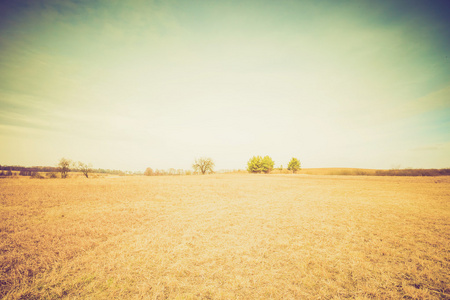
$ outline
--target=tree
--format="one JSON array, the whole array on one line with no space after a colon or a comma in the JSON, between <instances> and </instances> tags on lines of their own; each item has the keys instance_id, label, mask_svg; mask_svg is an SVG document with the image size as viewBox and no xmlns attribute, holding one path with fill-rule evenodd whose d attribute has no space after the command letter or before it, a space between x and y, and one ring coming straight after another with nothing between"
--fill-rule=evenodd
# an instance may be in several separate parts
<instances>
[{"instance_id":1,"label":"tree","mask_svg":"<svg viewBox=\"0 0 450 300\"><path fill-rule=\"evenodd\" d=\"M68 175L69 170L70 172L70 168L72 164L72 161L68 159L64 158L61 158L59 163L58 164L57 169L58 167L58 172L62 173L61 174L61 178L66 178Z\"/></svg>"},{"instance_id":2,"label":"tree","mask_svg":"<svg viewBox=\"0 0 450 300\"><path fill-rule=\"evenodd\" d=\"M153 170L149 167L145 170L144 175L149 176L153 176L154 174Z\"/></svg>"},{"instance_id":3,"label":"tree","mask_svg":"<svg viewBox=\"0 0 450 300\"><path fill-rule=\"evenodd\" d=\"M215 165L212 159L210 158L204 158L206 157L202 158L196 159L192 167L193 167L194 171L199 172L200 172L204 175L207 172L213 173L214 172L213 169Z\"/></svg>"},{"instance_id":4,"label":"tree","mask_svg":"<svg viewBox=\"0 0 450 300\"><path fill-rule=\"evenodd\" d=\"M263 159L261 156L254 156L248 161L247 166L247 171L251 173L262 173L260 172L268 173L272 170L274 166L274 162L271 157L267 156L266 155Z\"/></svg>"},{"instance_id":5,"label":"tree","mask_svg":"<svg viewBox=\"0 0 450 300\"><path fill-rule=\"evenodd\" d=\"M294 172L292 173L296 173L299 170L301 169L301 165L299 160L296 158L292 158L288 165L288 170L292 170Z\"/></svg>"},{"instance_id":6,"label":"tree","mask_svg":"<svg viewBox=\"0 0 450 300\"><path fill-rule=\"evenodd\" d=\"M87 164L80 162L78 162L78 170L83 173L86 177L87 178L88 178L88 174L92 172L92 164Z\"/></svg>"},{"instance_id":7,"label":"tree","mask_svg":"<svg viewBox=\"0 0 450 300\"><path fill-rule=\"evenodd\" d=\"M263 172L266 173L270 173L270 172L274 167L274 162L271 157L267 156L266 155L263 159L262 165L263 167Z\"/></svg>"},{"instance_id":8,"label":"tree","mask_svg":"<svg viewBox=\"0 0 450 300\"><path fill-rule=\"evenodd\" d=\"M262 171L262 157L260 156L254 156L248 161L247 166L247 171L250 173L261 173Z\"/></svg>"}]
</instances>

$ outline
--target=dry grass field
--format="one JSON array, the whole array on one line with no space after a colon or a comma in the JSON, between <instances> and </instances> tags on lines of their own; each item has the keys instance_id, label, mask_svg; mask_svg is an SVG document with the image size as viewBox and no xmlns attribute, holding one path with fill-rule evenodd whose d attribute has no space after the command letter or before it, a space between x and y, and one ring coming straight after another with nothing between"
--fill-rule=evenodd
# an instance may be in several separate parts
<instances>
[{"instance_id":1,"label":"dry grass field","mask_svg":"<svg viewBox=\"0 0 450 300\"><path fill-rule=\"evenodd\" d=\"M0 297L7 299L112 299L339 299L343 298L372 299L450 299L450 177L398 177L279 175L249 175L228 175L100 178L42 179L17 178L0 180Z\"/></svg>"}]
</instances>

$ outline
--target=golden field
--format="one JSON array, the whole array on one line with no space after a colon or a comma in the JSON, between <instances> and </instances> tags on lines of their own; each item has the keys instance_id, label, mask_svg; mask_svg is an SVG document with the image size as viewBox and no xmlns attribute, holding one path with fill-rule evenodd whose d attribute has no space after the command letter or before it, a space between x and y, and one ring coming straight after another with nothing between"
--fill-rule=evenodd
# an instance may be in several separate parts
<instances>
[{"instance_id":1,"label":"golden field","mask_svg":"<svg viewBox=\"0 0 450 300\"><path fill-rule=\"evenodd\" d=\"M48 179L13 178L0 180L0 297L7 299L112 299L338 299L342 298L375 299L450 299L450 177L399 177L223 174L202 176L179 176Z\"/></svg>"}]
</instances>

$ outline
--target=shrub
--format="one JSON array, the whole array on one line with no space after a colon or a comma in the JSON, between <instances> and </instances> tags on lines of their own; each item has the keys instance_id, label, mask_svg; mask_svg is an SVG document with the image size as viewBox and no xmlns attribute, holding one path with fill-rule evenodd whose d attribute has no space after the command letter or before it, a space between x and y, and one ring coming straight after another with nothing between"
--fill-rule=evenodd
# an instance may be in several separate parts
<instances>
[{"instance_id":1,"label":"shrub","mask_svg":"<svg viewBox=\"0 0 450 300\"><path fill-rule=\"evenodd\" d=\"M37 179L43 179L44 177L38 172L33 171L30 176L30 178Z\"/></svg>"},{"instance_id":2,"label":"shrub","mask_svg":"<svg viewBox=\"0 0 450 300\"><path fill-rule=\"evenodd\" d=\"M45 174L47 175L46 176L49 178L53 178L51 179L56 178L57 178L57 175L53 172L49 172Z\"/></svg>"},{"instance_id":3,"label":"shrub","mask_svg":"<svg viewBox=\"0 0 450 300\"><path fill-rule=\"evenodd\" d=\"M288 170L294 171L292 172L295 173L299 170L301 169L301 165L299 160L296 158L292 158L288 165Z\"/></svg>"},{"instance_id":4,"label":"shrub","mask_svg":"<svg viewBox=\"0 0 450 300\"><path fill-rule=\"evenodd\" d=\"M26 169L21 169L19 173L20 176L29 176L30 174L28 170Z\"/></svg>"}]
</instances>

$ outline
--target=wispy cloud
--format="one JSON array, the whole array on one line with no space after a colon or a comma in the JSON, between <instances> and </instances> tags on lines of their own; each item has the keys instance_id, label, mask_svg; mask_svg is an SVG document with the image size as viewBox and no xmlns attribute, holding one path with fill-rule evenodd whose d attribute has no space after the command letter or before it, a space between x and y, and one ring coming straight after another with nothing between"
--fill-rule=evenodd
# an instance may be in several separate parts
<instances>
[{"instance_id":1,"label":"wispy cloud","mask_svg":"<svg viewBox=\"0 0 450 300\"><path fill-rule=\"evenodd\" d=\"M204 151L216 156L218 167L221 161L232 164L223 168L237 168L248 159L239 157L262 151L284 161L294 155L305 156L304 166L343 166L378 167L389 166L392 153L448 141L449 124L443 111L449 110L450 67L445 59L446 50L443 33L448 26L435 9L408 7L404 1L341 3L329 1L319 3L252 1L206 3L199 1L14 1L1 3L4 17L0 22L0 121L2 137L28 138L38 128L54 154L59 149L67 155L102 156L102 161L118 156L128 143L137 154L124 160L123 164L138 168L147 155L143 149L152 148L148 155L159 158L160 168L170 162L188 167L190 157ZM99 142L109 146L97 151ZM179 158L172 162L167 153Z\"/></svg>"}]
</instances>

